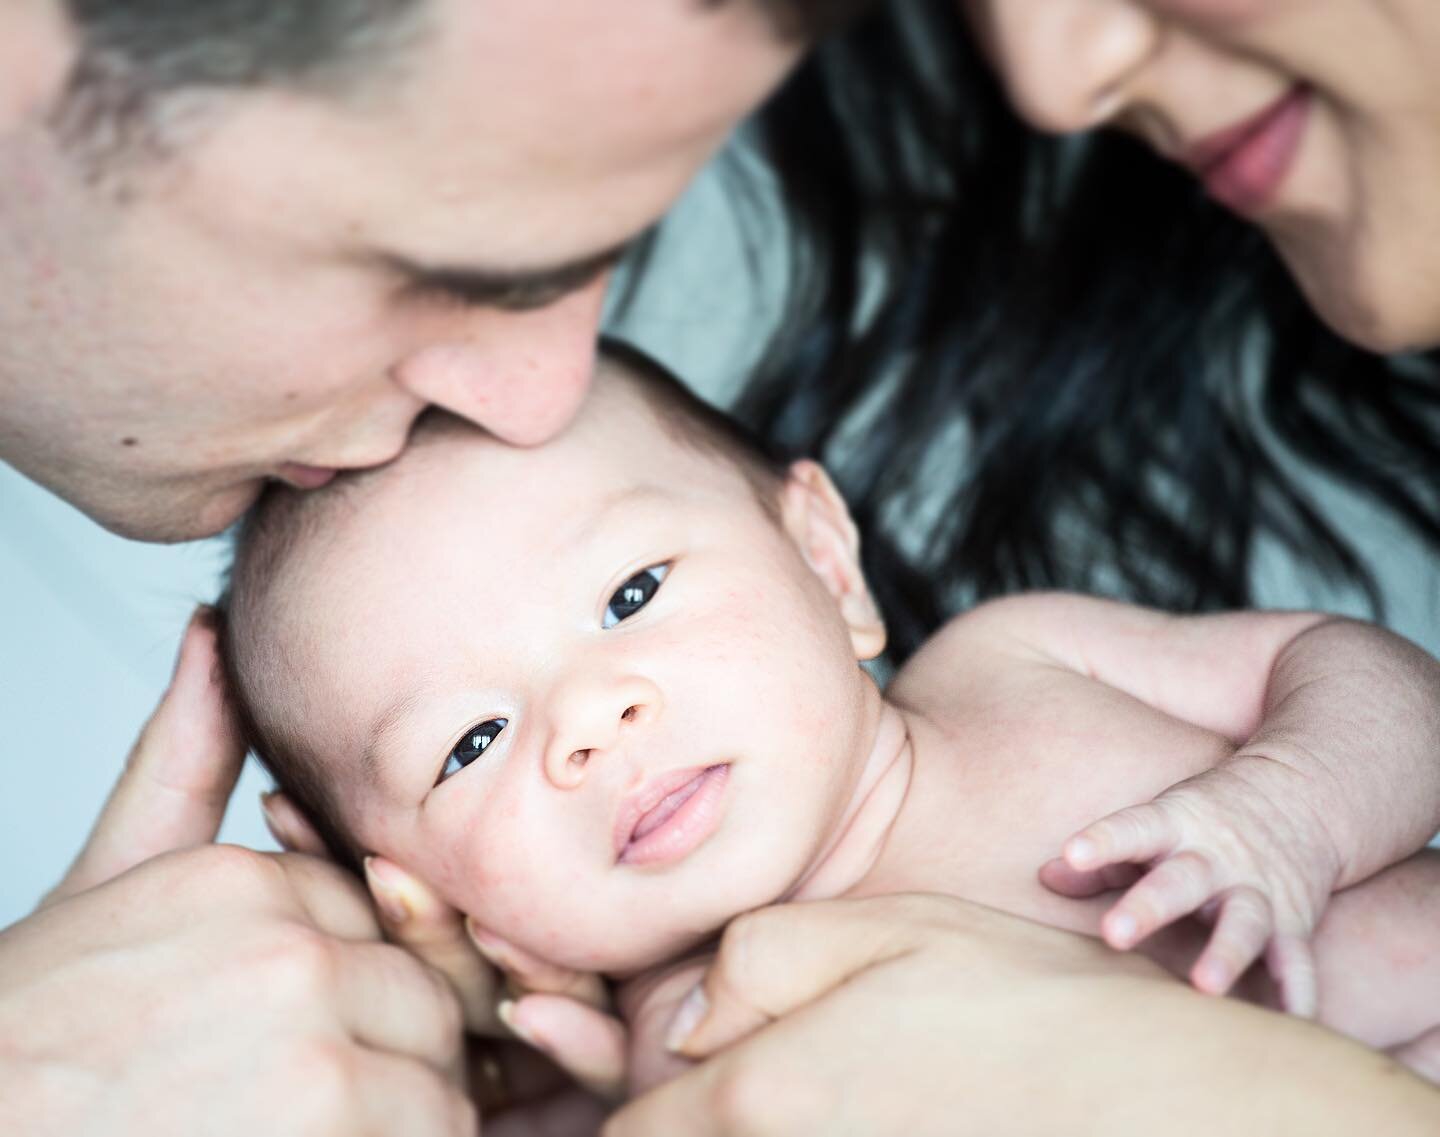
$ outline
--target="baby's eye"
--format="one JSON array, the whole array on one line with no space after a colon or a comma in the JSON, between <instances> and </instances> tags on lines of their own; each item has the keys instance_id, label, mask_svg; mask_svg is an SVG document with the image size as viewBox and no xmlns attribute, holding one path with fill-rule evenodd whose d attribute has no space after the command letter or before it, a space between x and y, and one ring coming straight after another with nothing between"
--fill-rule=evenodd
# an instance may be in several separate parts
<instances>
[{"instance_id":1,"label":"baby's eye","mask_svg":"<svg viewBox=\"0 0 1440 1137\"><path fill-rule=\"evenodd\" d=\"M602 620L602 627L611 628L640 610L652 599L669 570L669 565L655 565L639 572L624 582L611 596Z\"/></svg>"},{"instance_id":2,"label":"baby's eye","mask_svg":"<svg viewBox=\"0 0 1440 1137\"><path fill-rule=\"evenodd\" d=\"M471 727L452 750L436 783L442 782L474 761L484 753L509 721L505 719L491 719Z\"/></svg>"}]
</instances>

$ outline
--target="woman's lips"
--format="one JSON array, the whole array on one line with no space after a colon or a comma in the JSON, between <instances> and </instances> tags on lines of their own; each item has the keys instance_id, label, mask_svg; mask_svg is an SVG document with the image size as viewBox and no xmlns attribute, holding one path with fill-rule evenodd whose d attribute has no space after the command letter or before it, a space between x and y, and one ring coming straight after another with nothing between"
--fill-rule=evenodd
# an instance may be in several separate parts
<instances>
[{"instance_id":1,"label":"woman's lips","mask_svg":"<svg viewBox=\"0 0 1440 1137\"><path fill-rule=\"evenodd\" d=\"M657 779L627 799L617 820L616 833L617 862L629 865L653 865L669 863L684 858L711 835L719 823L729 768L728 763L674 772Z\"/></svg>"},{"instance_id":2,"label":"woman's lips","mask_svg":"<svg viewBox=\"0 0 1440 1137\"><path fill-rule=\"evenodd\" d=\"M1240 213L1256 213L1272 200L1294 163L1308 119L1311 97L1308 89L1299 86L1245 122L1204 138L1186 153L1185 162L1202 180L1208 193L1223 204Z\"/></svg>"}]
</instances>

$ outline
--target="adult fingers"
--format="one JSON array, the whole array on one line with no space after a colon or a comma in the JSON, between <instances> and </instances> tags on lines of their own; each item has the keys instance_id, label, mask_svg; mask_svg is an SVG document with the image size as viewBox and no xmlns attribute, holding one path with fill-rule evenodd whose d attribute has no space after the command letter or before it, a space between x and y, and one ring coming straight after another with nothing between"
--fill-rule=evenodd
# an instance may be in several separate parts
<instances>
[{"instance_id":1,"label":"adult fingers","mask_svg":"<svg viewBox=\"0 0 1440 1137\"><path fill-rule=\"evenodd\" d=\"M317 1075L328 1079L329 1091L345 1102L344 1111L354 1119L350 1132L376 1137L475 1137L481 1132L476 1110L463 1089L419 1061L356 1047L337 1048L317 1063Z\"/></svg>"},{"instance_id":2,"label":"adult fingers","mask_svg":"<svg viewBox=\"0 0 1440 1137\"><path fill-rule=\"evenodd\" d=\"M665 1040L669 1049L699 1060L835 988L859 972L903 953L909 946L904 904L921 898L896 896L857 901L792 903L755 911L734 919L724 932L718 952L701 983L683 999Z\"/></svg>"},{"instance_id":3,"label":"adult fingers","mask_svg":"<svg viewBox=\"0 0 1440 1137\"><path fill-rule=\"evenodd\" d=\"M1263 952L1274 931L1273 909L1266 897L1254 888L1240 886L1221 898L1216 922L1209 942L1191 970L1191 981L1198 990L1215 995L1224 995Z\"/></svg>"},{"instance_id":4,"label":"adult fingers","mask_svg":"<svg viewBox=\"0 0 1440 1137\"><path fill-rule=\"evenodd\" d=\"M346 941L371 941L380 939L381 929L374 908L362 887L352 875L327 859L296 853L264 854L217 845L216 849L248 857L262 871L278 872L283 879L283 888L275 892L301 921L327 936Z\"/></svg>"},{"instance_id":5,"label":"adult fingers","mask_svg":"<svg viewBox=\"0 0 1440 1137\"><path fill-rule=\"evenodd\" d=\"M494 969L481 957L467 935L463 916L423 882L386 858L371 856L365 860L366 879L387 938L409 950L447 979L458 999L469 1030L493 1036L503 1033L495 1009L499 983Z\"/></svg>"},{"instance_id":6,"label":"adult fingers","mask_svg":"<svg viewBox=\"0 0 1440 1137\"><path fill-rule=\"evenodd\" d=\"M1038 878L1043 886L1057 894L1076 899L1086 899L1106 892L1131 887L1143 874L1143 869L1133 864L1110 864L1094 870L1079 871L1074 869L1062 858L1054 858L1040 868Z\"/></svg>"},{"instance_id":7,"label":"adult fingers","mask_svg":"<svg viewBox=\"0 0 1440 1137\"><path fill-rule=\"evenodd\" d=\"M382 943L333 943L322 950L333 952L334 978L342 1024L357 1042L373 1049L408 1056L460 1082L464 1055L463 1023L458 1002L444 978L397 947Z\"/></svg>"},{"instance_id":8,"label":"adult fingers","mask_svg":"<svg viewBox=\"0 0 1440 1137\"><path fill-rule=\"evenodd\" d=\"M1127 950L1168 924L1195 911L1214 895L1213 873L1208 859L1195 852L1184 852L1163 861L1152 869L1117 902L1102 919L1101 930L1105 942L1117 950Z\"/></svg>"},{"instance_id":9,"label":"adult fingers","mask_svg":"<svg viewBox=\"0 0 1440 1137\"><path fill-rule=\"evenodd\" d=\"M1095 870L1104 865L1118 863L1147 863L1172 852L1178 841L1169 813L1163 806L1155 802L1149 802L1116 812L1086 827L1065 842L1062 855L1068 865L1078 871Z\"/></svg>"},{"instance_id":10,"label":"adult fingers","mask_svg":"<svg viewBox=\"0 0 1440 1137\"><path fill-rule=\"evenodd\" d=\"M516 1036L547 1055L587 1089L609 1100L619 1100L625 1090L627 1034L623 1025L615 1018L566 996L532 993L515 1002L501 1002L499 1010L501 1018Z\"/></svg>"},{"instance_id":11,"label":"adult fingers","mask_svg":"<svg viewBox=\"0 0 1440 1137\"><path fill-rule=\"evenodd\" d=\"M562 995L603 1011L611 1006L609 990L599 975L558 966L530 953L484 929L472 917L467 920L466 929L475 948L498 969L505 973L513 994L538 993Z\"/></svg>"},{"instance_id":12,"label":"adult fingers","mask_svg":"<svg viewBox=\"0 0 1440 1137\"><path fill-rule=\"evenodd\" d=\"M611 1107L601 1099L577 1086L555 1092L544 1098L514 1106L495 1116L485 1115L484 1137L597 1137Z\"/></svg>"},{"instance_id":13,"label":"adult fingers","mask_svg":"<svg viewBox=\"0 0 1440 1137\"><path fill-rule=\"evenodd\" d=\"M263 816L268 829L276 841L284 850L327 858L331 857L331 852L309 821L287 795L280 790L261 795L260 802Z\"/></svg>"},{"instance_id":14,"label":"adult fingers","mask_svg":"<svg viewBox=\"0 0 1440 1137\"><path fill-rule=\"evenodd\" d=\"M213 841L244 759L244 747L219 665L216 615L211 609L197 609L185 631L171 684L140 736L82 852L47 902L73 895L108 880L161 853Z\"/></svg>"}]
</instances>

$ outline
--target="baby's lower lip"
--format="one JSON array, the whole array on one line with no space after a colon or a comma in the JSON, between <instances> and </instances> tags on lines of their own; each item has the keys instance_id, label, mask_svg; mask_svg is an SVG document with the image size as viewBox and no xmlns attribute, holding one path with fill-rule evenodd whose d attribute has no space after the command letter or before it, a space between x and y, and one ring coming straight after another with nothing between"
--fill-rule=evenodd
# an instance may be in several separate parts
<instances>
[{"instance_id":1,"label":"baby's lower lip","mask_svg":"<svg viewBox=\"0 0 1440 1137\"><path fill-rule=\"evenodd\" d=\"M654 827L644 831L643 836L633 836L619 856L619 863L634 866L651 866L672 863L689 855L716 830L723 814L724 793L728 778L729 764L709 766L694 779L675 793L685 795L677 805L655 807L668 810ZM636 826L636 833L645 828L645 818Z\"/></svg>"}]
</instances>

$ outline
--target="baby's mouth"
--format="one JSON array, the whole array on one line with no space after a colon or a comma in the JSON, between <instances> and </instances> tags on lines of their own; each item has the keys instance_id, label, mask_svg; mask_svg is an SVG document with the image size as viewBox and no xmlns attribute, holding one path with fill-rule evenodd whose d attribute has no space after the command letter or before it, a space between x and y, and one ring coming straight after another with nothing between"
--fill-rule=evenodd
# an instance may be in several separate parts
<instances>
[{"instance_id":1,"label":"baby's mouth","mask_svg":"<svg viewBox=\"0 0 1440 1137\"><path fill-rule=\"evenodd\" d=\"M634 865L666 863L683 858L708 837L718 823L725 786L728 778L729 763L672 772L655 779L630 796L622 806L615 831L617 863Z\"/></svg>"}]
</instances>

